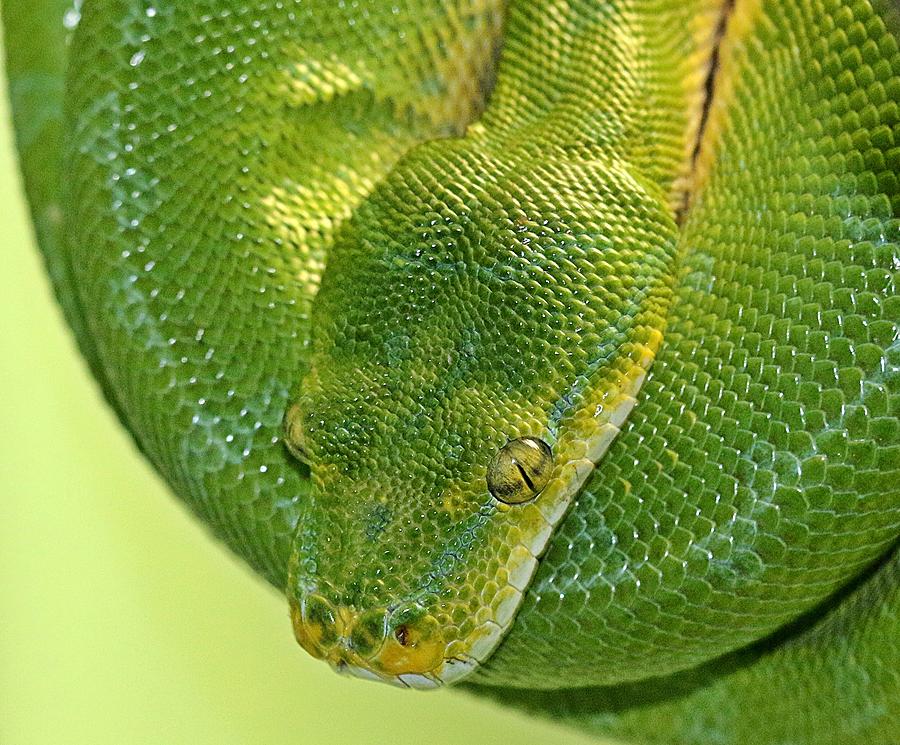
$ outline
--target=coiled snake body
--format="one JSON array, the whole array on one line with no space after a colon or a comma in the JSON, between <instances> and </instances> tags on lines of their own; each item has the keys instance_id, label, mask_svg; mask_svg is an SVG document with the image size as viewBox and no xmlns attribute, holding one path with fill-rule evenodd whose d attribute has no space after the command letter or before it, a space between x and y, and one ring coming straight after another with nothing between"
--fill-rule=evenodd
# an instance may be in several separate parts
<instances>
[{"instance_id":1,"label":"coiled snake body","mask_svg":"<svg viewBox=\"0 0 900 745\"><path fill-rule=\"evenodd\" d=\"M8 2L3 5L18 142L39 239L62 306L96 378L144 453L202 519L257 571L286 592L299 644L340 670L414 688L457 682L507 703L639 743L900 743L900 297L900 8L891 0L348 0Z\"/></svg>"}]
</instances>

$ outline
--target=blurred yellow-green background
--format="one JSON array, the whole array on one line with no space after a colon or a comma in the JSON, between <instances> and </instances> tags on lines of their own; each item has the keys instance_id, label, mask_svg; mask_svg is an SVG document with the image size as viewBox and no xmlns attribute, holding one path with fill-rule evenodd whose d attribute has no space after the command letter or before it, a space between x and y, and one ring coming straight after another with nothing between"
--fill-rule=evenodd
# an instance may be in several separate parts
<instances>
[{"instance_id":1,"label":"blurred yellow-green background","mask_svg":"<svg viewBox=\"0 0 900 745\"><path fill-rule=\"evenodd\" d=\"M0 743L4 745L201 744L412 743L482 745L492 743L585 745L590 740L542 721L532 720L458 692L415 693L337 677L324 665L306 657L293 643L285 601L216 544L173 498L139 455L100 398L53 303L27 219L15 162L5 94L0 105L0 241L3 253L0 275L2 350L0 357L0 682Z\"/></svg>"}]
</instances>

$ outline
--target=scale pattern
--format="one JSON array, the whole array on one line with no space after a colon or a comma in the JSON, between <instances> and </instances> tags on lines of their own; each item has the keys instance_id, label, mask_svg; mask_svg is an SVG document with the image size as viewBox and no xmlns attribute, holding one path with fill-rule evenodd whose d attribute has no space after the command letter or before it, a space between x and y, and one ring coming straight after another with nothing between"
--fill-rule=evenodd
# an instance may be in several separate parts
<instances>
[{"instance_id":1,"label":"scale pattern","mask_svg":"<svg viewBox=\"0 0 900 745\"><path fill-rule=\"evenodd\" d=\"M507 641L483 675L530 688L560 668L560 657L579 661L570 671L586 684L601 684L677 671L762 637L821 601L889 549L900 529L898 420L900 372L897 288L900 224L897 219L900 65L896 40L866 2L842 6L812 2L739 4L723 47L718 93L699 168L706 173L681 234L680 283L663 347L623 435L616 441L555 538ZM591 655L577 642L588 629L596 638ZM510 681L505 668L519 670L525 658L528 674Z\"/></svg>"},{"instance_id":2,"label":"scale pattern","mask_svg":"<svg viewBox=\"0 0 900 745\"><path fill-rule=\"evenodd\" d=\"M280 443L280 425L291 387L305 364L309 309L335 229L406 148L424 138L453 134L480 111L502 18L496 1L414 2L396 6L322 3L90 3L68 21L74 27L67 71L67 139L59 198L64 207L64 299L76 326L86 327L82 343L103 375L107 392L148 458L205 521L275 584L284 587L289 542L308 479Z\"/></svg>"},{"instance_id":3,"label":"scale pattern","mask_svg":"<svg viewBox=\"0 0 900 745\"><path fill-rule=\"evenodd\" d=\"M844 745L848 743L895 745L900 727L900 665L900 561L896 555L852 594L843 598L814 626L804 629L785 642L761 644L682 673L633 684L539 692L481 687L477 691L530 712L550 716L589 732L609 734L624 742L657 745L761 744Z\"/></svg>"},{"instance_id":4,"label":"scale pattern","mask_svg":"<svg viewBox=\"0 0 900 745\"><path fill-rule=\"evenodd\" d=\"M714 95L693 175L689 174L705 66L685 63L686 37L706 51L721 3L654 0L510 3L498 0L298 2L108 0L74 7L48 0L39 21L11 0L3 3L17 131L35 221L61 303L106 394L150 460L209 526L270 581L284 588L292 535L312 490L307 468L289 456L280 440L282 415L310 367L311 312L341 328L341 304L313 303L323 273L338 291L342 276L364 275L347 293L348 304L384 287L350 250L328 252L375 209L367 198L377 186L400 213L435 194L453 194L486 170L525 192L550 148L546 137L578 140L573 161L602 141L608 161L624 160L660 194L662 232L683 216L672 262L672 300L662 347L625 427L554 535L507 638L474 679L474 691L635 743L896 745L900 726L900 422L900 68L898 8L894 0L736 0L719 53ZM663 84L648 100L629 99L629 88L652 68L655 55L686 81L687 98L669 97ZM567 43L603 14L621 32L604 38L609 70ZM423 170L423 153L455 153L480 139L490 145L459 167L437 157ZM350 452L369 436L349 419L326 447ZM543 183L535 211L556 211L572 194ZM551 111L555 127L536 147L523 147ZM72 34L61 93L63 16ZM45 38L55 53L41 56L19 39ZM445 465L426 459L408 466L432 474ZM508 72L492 91L500 47ZM471 310L458 297L450 326ZM527 348L540 359L541 341L531 332ZM562 84L565 63L578 74ZM513 154L507 174L496 162Z\"/></svg>"}]
</instances>

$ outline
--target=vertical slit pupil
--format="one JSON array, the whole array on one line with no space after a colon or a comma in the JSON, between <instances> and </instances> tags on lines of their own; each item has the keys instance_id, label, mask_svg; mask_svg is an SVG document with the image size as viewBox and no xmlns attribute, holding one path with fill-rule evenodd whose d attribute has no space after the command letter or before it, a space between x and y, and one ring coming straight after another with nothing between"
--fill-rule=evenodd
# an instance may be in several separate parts
<instances>
[{"instance_id":1,"label":"vertical slit pupil","mask_svg":"<svg viewBox=\"0 0 900 745\"><path fill-rule=\"evenodd\" d=\"M535 488L533 482L525 470L520 463L516 462L515 461L515 465L520 475L525 483L531 491L535 491Z\"/></svg>"}]
</instances>

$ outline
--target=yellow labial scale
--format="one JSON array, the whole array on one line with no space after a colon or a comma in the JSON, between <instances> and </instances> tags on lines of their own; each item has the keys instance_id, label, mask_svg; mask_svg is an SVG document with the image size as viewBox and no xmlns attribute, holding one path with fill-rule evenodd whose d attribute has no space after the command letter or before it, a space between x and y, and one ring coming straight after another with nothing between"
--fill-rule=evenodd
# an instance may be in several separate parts
<instances>
[{"instance_id":1,"label":"yellow labial scale","mask_svg":"<svg viewBox=\"0 0 900 745\"><path fill-rule=\"evenodd\" d=\"M402 645L392 638L388 638L373 665L374 670L388 676L424 671L432 672L438 671L444 659L445 645L442 639L414 641L408 646Z\"/></svg>"},{"instance_id":2,"label":"yellow labial scale","mask_svg":"<svg viewBox=\"0 0 900 745\"><path fill-rule=\"evenodd\" d=\"M511 586L515 587L521 591L526 589L533 574L537 566L537 560L532 552L527 549L523 544L519 543L511 552L508 562L508 580Z\"/></svg>"},{"instance_id":3,"label":"yellow labial scale","mask_svg":"<svg viewBox=\"0 0 900 745\"><path fill-rule=\"evenodd\" d=\"M504 629L508 628L511 623L516 610L521 600L522 592L509 585L508 584L495 594L491 601L491 608L493 615L492 620Z\"/></svg>"},{"instance_id":4,"label":"yellow labial scale","mask_svg":"<svg viewBox=\"0 0 900 745\"><path fill-rule=\"evenodd\" d=\"M481 662L485 660L503 637L504 629L492 621L487 621L478 627L467 640L469 647L468 653L472 659Z\"/></svg>"}]
</instances>

